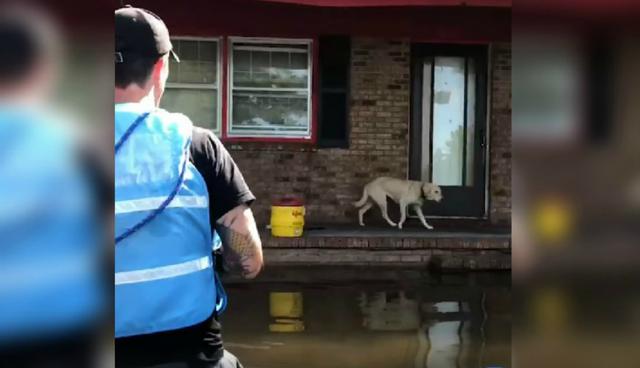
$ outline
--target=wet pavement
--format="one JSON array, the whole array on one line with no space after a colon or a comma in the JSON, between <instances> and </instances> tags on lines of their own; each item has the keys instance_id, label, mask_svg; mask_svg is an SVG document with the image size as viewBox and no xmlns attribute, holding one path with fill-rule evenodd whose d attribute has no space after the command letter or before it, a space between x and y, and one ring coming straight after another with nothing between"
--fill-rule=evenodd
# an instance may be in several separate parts
<instances>
[{"instance_id":1,"label":"wet pavement","mask_svg":"<svg viewBox=\"0 0 640 368\"><path fill-rule=\"evenodd\" d=\"M226 287L230 301L222 320L225 347L239 357L246 368L322 367L363 368L390 367L434 368L511 367L511 281L509 272L444 274L438 275L415 269L309 267L293 268L271 268L253 282L228 282Z\"/></svg>"}]
</instances>

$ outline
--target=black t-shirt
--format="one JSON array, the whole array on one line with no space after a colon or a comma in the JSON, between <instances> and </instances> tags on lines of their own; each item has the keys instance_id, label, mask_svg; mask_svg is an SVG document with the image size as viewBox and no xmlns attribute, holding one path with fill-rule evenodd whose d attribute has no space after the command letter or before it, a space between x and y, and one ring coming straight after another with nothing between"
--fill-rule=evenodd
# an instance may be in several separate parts
<instances>
[{"instance_id":1,"label":"black t-shirt","mask_svg":"<svg viewBox=\"0 0 640 368\"><path fill-rule=\"evenodd\" d=\"M205 180L210 197L210 218L212 224L230 210L242 204L249 204L256 199L249 189L239 169L226 149L217 137L211 131L201 128L195 127L192 134L191 161Z\"/></svg>"},{"instance_id":2,"label":"black t-shirt","mask_svg":"<svg viewBox=\"0 0 640 368\"><path fill-rule=\"evenodd\" d=\"M157 365L170 362L181 362L190 361L194 364L201 363L203 367L216 362L222 357L223 348L220 323L214 313L208 319L196 325L182 329L159 333L116 339L116 367L141 367ZM205 180L210 198L210 219L212 226L222 215L241 204L251 204L255 199L238 168L228 152L216 136L208 130L201 128L195 127L192 134L191 161Z\"/></svg>"}]
</instances>

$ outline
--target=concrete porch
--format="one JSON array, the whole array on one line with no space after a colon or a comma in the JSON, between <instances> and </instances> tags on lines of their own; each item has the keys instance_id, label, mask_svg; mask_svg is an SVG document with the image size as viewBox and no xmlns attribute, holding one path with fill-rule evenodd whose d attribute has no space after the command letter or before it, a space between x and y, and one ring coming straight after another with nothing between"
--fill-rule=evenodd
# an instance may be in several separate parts
<instances>
[{"instance_id":1,"label":"concrete porch","mask_svg":"<svg viewBox=\"0 0 640 368\"><path fill-rule=\"evenodd\" d=\"M315 226L306 228L302 238L276 238L271 236L269 231L263 231L262 236L266 265L356 265L423 266L445 271L468 270L507 270L511 268L511 237L509 229L472 227L453 229L442 228L430 231L423 228L414 227L400 230L389 227Z\"/></svg>"}]
</instances>

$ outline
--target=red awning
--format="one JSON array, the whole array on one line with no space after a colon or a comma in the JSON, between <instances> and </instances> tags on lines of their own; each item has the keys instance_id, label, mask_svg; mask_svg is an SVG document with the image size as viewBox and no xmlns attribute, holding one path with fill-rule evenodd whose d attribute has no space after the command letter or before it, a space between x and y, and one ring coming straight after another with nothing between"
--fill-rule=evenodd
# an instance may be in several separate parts
<instances>
[{"instance_id":1,"label":"red awning","mask_svg":"<svg viewBox=\"0 0 640 368\"><path fill-rule=\"evenodd\" d=\"M302 5L328 7L378 7L401 6L461 6L504 7L512 7L512 0L258 0L260 1L286 3Z\"/></svg>"},{"instance_id":2,"label":"red awning","mask_svg":"<svg viewBox=\"0 0 640 368\"><path fill-rule=\"evenodd\" d=\"M348 35L354 37L375 37L390 40L407 39L413 42L446 43L476 43L509 42L511 34L511 7L472 7L468 6L448 7L325 7L299 6L294 4L261 0L241 0L227 1L191 0L188 7L174 0L137 0L135 5L151 9L163 18L173 34L182 35L207 37L223 35L253 37L312 38L322 35ZM406 0L394 0L400 2Z\"/></svg>"}]
</instances>

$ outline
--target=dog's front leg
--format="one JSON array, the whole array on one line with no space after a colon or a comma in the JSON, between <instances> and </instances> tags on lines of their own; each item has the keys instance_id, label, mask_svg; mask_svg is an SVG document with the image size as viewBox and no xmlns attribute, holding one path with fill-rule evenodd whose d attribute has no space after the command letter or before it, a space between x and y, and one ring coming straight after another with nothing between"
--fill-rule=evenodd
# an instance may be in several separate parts
<instances>
[{"instance_id":1,"label":"dog's front leg","mask_svg":"<svg viewBox=\"0 0 640 368\"><path fill-rule=\"evenodd\" d=\"M389 218L387 210L386 200L385 198L385 202L377 202L380 208L382 216L392 227L396 227L396 223L395 223Z\"/></svg>"},{"instance_id":2,"label":"dog's front leg","mask_svg":"<svg viewBox=\"0 0 640 368\"><path fill-rule=\"evenodd\" d=\"M398 228L401 229L402 229L403 223L405 222L406 218L407 207L407 203L401 200L399 204L400 208L400 215L401 215L400 219L398 223Z\"/></svg>"},{"instance_id":3,"label":"dog's front leg","mask_svg":"<svg viewBox=\"0 0 640 368\"><path fill-rule=\"evenodd\" d=\"M427 223L424 217L424 215L422 211L421 205L418 204L414 204L413 207L423 225L424 226L428 229L433 231L433 227Z\"/></svg>"}]
</instances>

